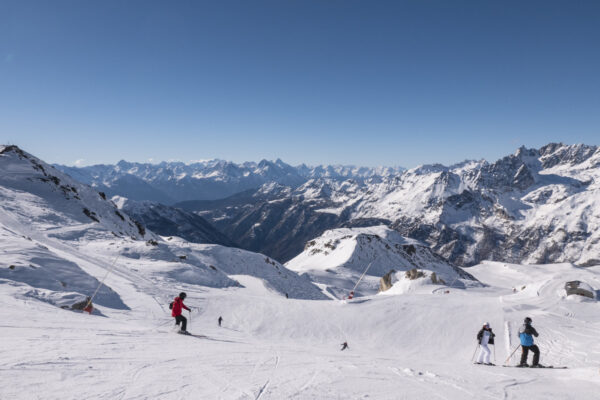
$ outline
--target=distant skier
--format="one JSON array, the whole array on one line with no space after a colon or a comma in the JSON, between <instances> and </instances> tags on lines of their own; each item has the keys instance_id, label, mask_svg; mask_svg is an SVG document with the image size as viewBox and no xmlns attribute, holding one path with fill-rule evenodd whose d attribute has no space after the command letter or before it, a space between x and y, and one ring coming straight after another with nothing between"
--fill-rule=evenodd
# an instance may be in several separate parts
<instances>
[{"instance_id":1,"label":"distant skier","mask_svg":"<svg viewBox=\"0 0 600 400\"><path fill-rule=\"evenodd\" d=\"M218 322L219 327L221 327L221 325L223 320L224 319L220 316L219 315Z\"/></svg>"},{"instance_id":2,"label":"distant skier","mask_svg":"<svg viewBox=\"0 0 600 400\"><path fill-rule=\"evenodd\" d=\"M342 348L341 346L341 351L343 351L348 348L350 347L348 346L347 342L345 342L341 344Z\"/></svg>"},{"instance_id":3,"label":"distant skier","mask_svg":"<svg viewBox=\"0 0 600 400\"><path fill-rule=\"evenodd\" d=\"M489 323L485 322L482 328L477 335L477 339L479 343L480 349L479 355L476 364L480 364L493 365L490 361L490 356L491 352L487 344L494 345L494 340L495 334L493 333Z\"/></svg>"},{"instance_id":4,"label":"distant skier","mask_svg":"<svg viewBox=\"0 0 600 400\"><path fill-rule=\"evenodd\" d=\"M183 302L187 296L185 292L181 292L174 300L172 304L172 315L175 319L175 325L181 325L179 333L185 334L189 334L187 331L187 320L182 314L182 309L185 309L191 312L191 309L186 306Z\"/></svg>"},{"instance_id":5,"label":"distant skier","mask_svg":"<svg viewBox=\"0 0 600 400\"><path fill-rule=\"evenodd\" d=\"M531 326L532 320L530 317L525 318L523 326L519 330L519 336L522 349L522 353L520 363L517 367L530 367L527 363L528 352L531 350L534 353L533 360L531 367L535 368L538 367L543 367L539 364L539 360L540 352L538 346L534 344L533 336L538 337L537 331Z\"/></svg>"}]
</instances>

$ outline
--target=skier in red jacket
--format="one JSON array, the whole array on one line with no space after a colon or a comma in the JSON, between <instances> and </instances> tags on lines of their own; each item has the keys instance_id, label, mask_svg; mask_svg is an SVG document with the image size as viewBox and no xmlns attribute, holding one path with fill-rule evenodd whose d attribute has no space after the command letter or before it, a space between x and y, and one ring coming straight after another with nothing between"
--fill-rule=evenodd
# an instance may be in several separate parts
<instances>
[{"instance_id":1,"label":"skier in red jacket","mask_svg":"<svg viewBox=\"0 0 600 400\"><path fill-rule=\"evenodd\" d=\"M175 297L172 308L172 316L175 317L176 325L181 325L181 329L180 329L179 333L185 334L189 334L187 331L187 320L182 314L182 309L185 309L191 312L191 309L186 306L183 301L187 296L185 292L181 292L178 297Z\"/></svg>"}]
</instances>

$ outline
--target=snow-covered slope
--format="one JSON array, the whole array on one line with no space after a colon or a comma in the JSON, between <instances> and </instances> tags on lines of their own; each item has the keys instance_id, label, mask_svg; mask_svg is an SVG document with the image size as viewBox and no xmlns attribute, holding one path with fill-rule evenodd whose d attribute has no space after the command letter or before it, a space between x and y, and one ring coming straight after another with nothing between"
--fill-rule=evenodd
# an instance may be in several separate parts
<instances>
[{"instance_id":1,"label":"snow-covered slope","mask_svg":"<svg viewBox=\"0 0 600 400\"><path fill-rule=\"evenodd\" d=\"M0 282L25 288L20 295L34 297L61 306L70 305L92 294L105 276L119 275L129 277L124 287L114 288L109 280L99 291L93 302L109 307L124 308L133 306L122 296L132 291L145 290L156 280L166 280L220 288L241 286L231 275L249 275L263 280L268 287L283 296L309 298L325 298L319 289L307 280L286 269L280 264L262 255L221 246L193 244L178 238L163 239L118 210L114 203L88 186L81 184L38 159L14 146L1 146L0 151L0 233L2 237L0 248L2 258L6 264L0 271Z\"/></svg>"},{"instance_id":2,"label":"snow-covered slope","mask_svg":"<svg viewBox=\"0 0 600 400\"><path fill-rule=\"evenodd\" d=\"M385 226L375 226L362 228L343 228L326 231L323 235L307 243L304 251L285 265L293 271L309 276L311 280L319 284L336 297L340 298L347 295L354 287L363 273L366 273L355 292L359 296L377 293L379 286L379 278L393 270L400 274L415 268L426 274L422 279L433 285L430 274L435 273L435 284L449 285L453 287L477 284L473 277L458 267L453 266L443 259L431 252L427 246L415 240L405 238ZM417 282L409 282L410 286Z\"/></svg>"},{"instance_id":3,"label":"snow-covered slope","mask_svg":"<svg viewBox=\"0 0 600 400\"><path fill-rule=\"evenodd\" d=\"M164 280L138 282L140 289L127 295L132 310L117 310L100 307L107 319L69 312L35 301L24 301L17 286L0 285L1 347L0 399L150 398L171 399L194 398L209 399L399 399L515 399L548 400L594 398L600 389L600 347L596 336L600 326L597 301L562 297L552 286L560 281L563 272L599 288L599 267L583 269L570 266L535 266L533 275L527 279L527 266L485 264L472 269L478 278L489 286L433 292L431 286L400 296L373 296L354 302L312 301L287 299L267 289L261 281L247 276L239 278L245 288L216 289ZM516 346L516 332L524 317L530 316L540 335L537 339L543 364L570 367L564 370L501 368L502 364ZM167 305L171 295L178 293L183 287L189 295L185 302L194 309L189 329L199 337L176 336ZM489 322L497 336L492 358L498 367L472 365L475 337L483 322ZM136 276L117 275L111 280L121 288ZM340 343L347 342L350 348L340 352ZM223 316L223 327L217 325L217 317ZM518 354L508 362L516 365Z\"/></svg>"},{"instance_id":4,"label":"snow-covered slope","mask_svg":"<svg viewBox=\"0 0 600 400\"><path fill-rule=\"evenodd\" d=\"M126 236L137 239L152 239L152 234L147 234L141 225L119 212L115 206L104 194L76 181L72 178L15 146L0 146L0 200L3 212L12 220L33 230L43 232L49 236L68 239L87 239L94 238L98 235L103 236L106 232L118 237Z\"/></svg>"}]
</instances>

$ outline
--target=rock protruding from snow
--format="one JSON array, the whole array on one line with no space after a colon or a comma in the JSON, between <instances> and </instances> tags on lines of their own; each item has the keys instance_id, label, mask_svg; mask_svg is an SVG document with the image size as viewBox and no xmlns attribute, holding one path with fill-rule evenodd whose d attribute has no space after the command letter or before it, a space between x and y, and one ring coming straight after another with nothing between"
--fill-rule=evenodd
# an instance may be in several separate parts
<instances>
[{"instance_id":1,"label":"rock protruding from snow","mask_svg":"<svg viewBox=\"0 0 600 400\"><path fill-rule=\"evenodd\" d=\"M587 297L594 299L596 298L595 291L589 284L577 280L575 281L570 281L565 284L565 290L568 295L577 295Z\"/></svg>"},{"instance_id":2,"label":"rock protruding from snow","mask_svg":"<svg viewBox=\"0 0 600 400\"><path fill-rule=\"evenodd\" d=\"M393 279L394 275L396 271L392 269L381 278L380 281L379 292L383 292L390 289L393 285L395 282Z\"/></svg>"}]
</instances>

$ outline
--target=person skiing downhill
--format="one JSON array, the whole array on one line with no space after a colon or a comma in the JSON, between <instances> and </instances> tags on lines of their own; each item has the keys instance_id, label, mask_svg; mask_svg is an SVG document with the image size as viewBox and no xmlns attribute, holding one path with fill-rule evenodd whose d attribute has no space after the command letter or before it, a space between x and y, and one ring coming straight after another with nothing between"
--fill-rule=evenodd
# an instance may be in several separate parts
<instances>
[{"instance_id":1,"label":"person skiing downhill","mask_svg":"<svg viewBox=\"0 0 600 400\"><path fill-rule=\"evenodd\" d=\"M341 351L345 350L346 349L350 347L348 346L347 342L345 342L341 344L342 348L341 346Z\"/></svg>"},{"instance_id":2,"label":"person skiing downhill","mask_svg":"<svg viewBox=\"0 0 600 400\"><path fill-rule=\"evenodd\" d=\"M220 328L223 320L223 318L221 316L219 316L218 321L218 325Z\"/></svg>"},{"instance_id":3,"label":"person skiing downhill","mask_svg":"<svg viewBox=\"0 0 600 400\"><path fill-rule=\"evenodd\" d=\"M531 367L534 368L539 367L543 367L539 362L540 352L538 346L534 344L533 336L538 337L538 333L531 325L532 319L526 316L523 326L519 330L519 336L522 349L522 353L520 363L517 367L530 367L527 363L528 352L531 350L534 354L532 363Z\"/></svg>"},{"instance_id":4,"label":"person skiing downhill","mask_svg":"<svg viewBox=\"0 0 600 400\"><path fill-rule=\"evenodd\" d=\"M477 337L479 344L480 349L478 358L476 364L494 365L490 361L490 356L491 352L487 344L494 345L494 340L495 334L493 333L489 323L485 322L483 325L482 329L478 332Z\"/></svg>"},{"instance_id":5,"label":"person skiing downhill","mask_svg":"<svg viewBox=\"0 0 600 400\"><path fill-rule=\"evenodd\" d=\"M187 331L187 320L182 314L182 309L185 309L191 312L191 309L186 306L183 302L187 296L185 292L182 292L174 299L172 309L172 315L175 319L175 325L181 325L179 333L185 334L189 334Z\"/></svg>"}]
</instances>

